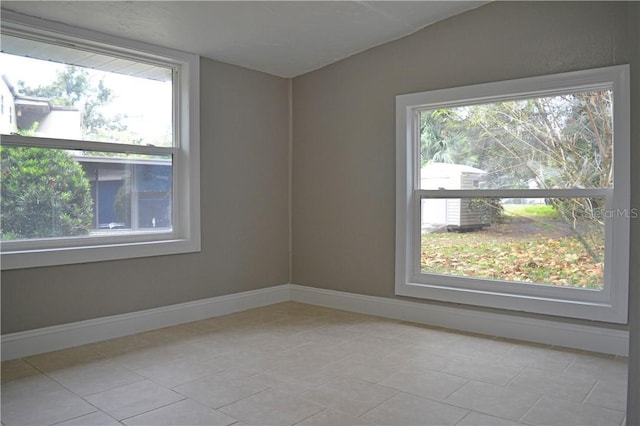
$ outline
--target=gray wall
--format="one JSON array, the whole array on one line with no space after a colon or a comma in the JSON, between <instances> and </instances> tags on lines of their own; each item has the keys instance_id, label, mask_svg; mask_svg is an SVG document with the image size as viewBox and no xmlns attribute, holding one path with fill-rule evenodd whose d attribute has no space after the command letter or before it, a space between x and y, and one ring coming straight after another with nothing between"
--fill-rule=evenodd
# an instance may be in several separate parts
<instances>
[{"instance_id":1,"label":"gray wall","mask_svg":"<svg viewBox=\"0 0 640 426\"><path fill-rule=\"evenodd\" d=\"M640 115L640 3L503 3L494 3L442 22L410 36L294 79L293 100L294 121L292 218L293 242L292 283L394 298L395 154L394 99L397 94L632 62L633 117ZM288 80L204 59L201 66L201 153L202 253L2 272L2 334L151 308L285 283L289 281L288 140ZM632 261L630 310L631 330L629 401L640 400L640 264ZM634 164L640 163L640 120L632 119L632 155ZM632 222L632 259L640 258L640 222ZM629 403L627 424L640 424L640 406ZM640 193L635 189L632 204L640 208ZM640 169L633 169L633 185L640 181Z\"/></svg>"},{"instance_id":2,"label":"gray wall","mask_svg":"<svg viewBox=\"0 0 640 426\"><path fill-rule=\"evenodd\" d=\"M292 231L293 250L292 283L382 297L394 297L395 155L395 96L399 94L627 63L632 63L632 165L640 161L640 3L550 2L496 2L436 24L408 37L383 45L314 72L295 78L293 84L293 154ZM630 317L631 339L628 401L640 401L640 263L640 221L632 221ZM640 208L640 167L632 170L633 207ZM640 405L628 404L628 425L640 425Z\"/></svg>"},{"instance_id":3,"label":"gray wall","mask_svg":"<svg viewBox=\"0 0 640 426\"><path fill-rule=\"evenodd\" d=\"M134 311L287 283L289 275L289 173L289 80L204 59L201 64L201 185L202 249L201 253L8 271L2 271L2 334Z\"/></svg>"},{"instance_id":4,"label":"gray wall","mask_svg":"<svg viewBox=\"0 0 640 426\"><path fill-rule=\"evenodd\" d=\"M394 297L395 203L395 96L399 94L627 63L630 49L626 3L566 2L495 2L438 23L410 36L369 50L337 63L293 79L293 256L292 283L375 296ZM635 245L633 255L637 259L638 249Z\"/></svg>"},{"instance_id":5,"label":"gray wall","mask_svg":"<svg viewBox=\"0 0 640 426\"><path fill-rule=\"evenodd\" d=\"M640 373L640 265L638 261L640 250L640 219L636 219L631 223L632 259L629 305L630 319L630 347L629 362L628 401L633 402L627 404L627 425L640 425ZM633 48L631 67L631 82L632 104L631 116L632 132L632 164L640 164L640 2L634 2L630 7L629 19L630 31ZM636 190L632 195L632 206L640 210L640 191L637 190L637 186L640 182L640 168L635 166L632 170L632 184L636 186Z\"/></svg>"}]
</instances>

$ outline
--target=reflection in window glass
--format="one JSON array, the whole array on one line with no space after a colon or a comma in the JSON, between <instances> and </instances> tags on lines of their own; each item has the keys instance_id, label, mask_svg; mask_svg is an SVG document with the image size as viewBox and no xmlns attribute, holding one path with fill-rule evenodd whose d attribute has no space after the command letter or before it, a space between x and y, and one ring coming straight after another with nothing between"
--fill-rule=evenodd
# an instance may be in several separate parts
<instances>
[{"instance_id":1,"label":"reflection in window glass","mask_svg":"<svg viewBox=\"0 0 640 426\"><path fill-rule=\"evenodd\" d=\"M2 127L2 134L17 133L28 136L168 147L173 146L173 104L172 71L169 67L139 62L98 53L91 53L76 49L11 36L3 34L0 60L2 64L0 85L5 100L15 111L15 123L8 128Z\"/></svg>"}]
</instances>

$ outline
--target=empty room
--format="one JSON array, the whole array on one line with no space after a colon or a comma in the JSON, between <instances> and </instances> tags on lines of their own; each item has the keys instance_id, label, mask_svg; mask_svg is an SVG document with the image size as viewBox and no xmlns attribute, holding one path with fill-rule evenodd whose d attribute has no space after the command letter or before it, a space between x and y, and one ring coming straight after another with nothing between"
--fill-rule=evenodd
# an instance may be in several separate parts
<instances>
[{"instance_id":1,"label":"empty room","mask_svg":"<svg viewBox=\"0 0 640 426\"><path fill-rule=\"evenodd\" d=\"M640 168L640 3L632 1L512 2L462 1L2 1L0 18L1 250L1 416L2 425L640 425Z\"/></svg>"}]
</instances>

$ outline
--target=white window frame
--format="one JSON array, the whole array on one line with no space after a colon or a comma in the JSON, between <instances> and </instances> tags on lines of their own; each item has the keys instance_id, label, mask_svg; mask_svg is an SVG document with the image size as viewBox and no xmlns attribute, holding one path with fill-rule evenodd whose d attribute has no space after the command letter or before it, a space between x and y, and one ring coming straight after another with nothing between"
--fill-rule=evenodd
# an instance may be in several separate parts
<instances>
[{"instance_id":1,"label":"white window frame","mask_svg":"<svg viewBox=\"0 0 640 426\"><path fill-rule=\"evenodd\" d=\"M448 302L615 323L627 323L629 272L629 220L638 214L630 208L630 104L629 65L616 66L424 92L398 95L396 101L396 242L395 293L399 295ZM614 148L614 188L583 190L421 190L419 184L419 147L418 112L425 109L446 108L575 92L610 88L613 92ZM420 199L425 198L452 198L489 196L498 198L521 197L524 193L530 198L541 197L570 196L583 197L603 196L606 201L606 211L619 213L609 215L605 222L605 265L604 288L600 290L582 289L423 273L420 267Z\"/></svg>"},{"instance_id":2,"label":"white window frame","mask_svg":"<svg viewBox=\"0 0 640 426\"><path fill-rule=\"evenodd\" d=\"M139 232L109 236L59 238L36 240L3 242L1 248L1 270L80 263L194 252L200 251L200 166L199 143L200 136L199 109L199 56L184 52L39 19L3 10L1 21L3 32L53 43L70 45L130 59L168 65L173 69L174 109L174 146L169 148L132 146L121 144L19 136L15 135L2 135L2 143L6 145L25 145L42 147L80 149L113 152L129 152L155 154L172 154L173 164L172 230L165 232Z\"/></svg>"}]
</instances>

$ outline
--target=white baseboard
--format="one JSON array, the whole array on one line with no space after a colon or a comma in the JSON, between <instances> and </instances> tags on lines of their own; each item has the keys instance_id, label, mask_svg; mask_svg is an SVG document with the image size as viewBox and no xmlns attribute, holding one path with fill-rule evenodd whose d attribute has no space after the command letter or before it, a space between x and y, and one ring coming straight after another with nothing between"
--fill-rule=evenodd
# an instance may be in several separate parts
<instances>
[{"instance_id":1,"label":"white baseboard","mask_svg":"<svg viewBox=\"0 0 640 426\"><path fill-rule=\"evenodd\" d=\"M628 356L629 344L629 332L586 325L582 325L471 310L462 308L427 304L388 298L370 296L296 285L290 285L290 300L299 302L400 320L501 337L565 347L615 355Z\"/></svg>"},{"instance_id":2,"label":"white baseboard","mask_svg":"<svg viewBox=\"0 0 640 426\"><path fill-rule=\"evenodd\" d=\"M3 361L71 347L117 337L129 335L161 328L247 310L290 300L288 284L216 297L130 313L100 318L9 334L1 336L1 357Z\"/></svg>"},{"instance_id":3,"label":"white baseboard","mask_svg":"<svg viewBox=\"0 0 640 426\"><path fill-rule=\"evenodd\" d=\"M272 287L124 314L15 333L1 336L1 352L3 361L152 330L160 328L237 312L287 301L293 301L389 318L502 337L617 355L628 356L629 332L582 325L470 310L462 308L419 303L403 300L363 295L290 284Z\"/></svg>"}]
</instances>

